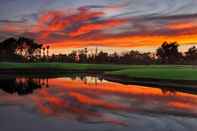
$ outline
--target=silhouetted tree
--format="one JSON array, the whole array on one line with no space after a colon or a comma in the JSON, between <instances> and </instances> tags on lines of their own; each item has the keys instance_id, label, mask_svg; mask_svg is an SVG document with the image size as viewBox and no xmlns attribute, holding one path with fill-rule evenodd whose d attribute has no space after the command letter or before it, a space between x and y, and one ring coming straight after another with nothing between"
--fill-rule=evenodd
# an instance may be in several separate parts
<instances>
[{"instance_id":1,"label":"silhouetted tree","mask_svg":"<svg viewBox=\"0 0 197 131\"><path fill-rule=\"evenodd\" d=\"M47 52L47 57L49 57L49 50L50 46L48 45L46 46Z\"/></svg>"},{"instance_id":2,"label":"silhouetted tree","mask_svg":"<svg viewBox=\"0 0 197 131\"><path fill-rule=\"evenodd\" d=\"M117 63L118 64L122 62L120 59L120 57L118 53L115 52L110 55L109 54L106 56L110 57L106 60L109 60L109 63Z\"/></svg>"},{"instance_id":3,"label":"silhouetted tree","mask_svg":"<svg viewBox=\"0 0 197 131\"><path fill-rule=\"evenodd\" d=\"M180 62L182 55L178 50L178 46L180 46L176 43L178 42L167 43L169 42L164 42L161 46L161 47L157 49L157 53L156 54L158 58L159 62L163 63L164 64L174 64Z\"/></svg>"},{"instance_id":4,"label":"silhouetted tree","mask_svg":"<svg viewBox=\"0 0 197 131\"><path fill-rule=\"evenodd\" d=\"M37 59L35 58L38 56L40 49L41 51L42 45L37 43L32 39L24 37L19 37L18 42L17 40L17 45L16 52L20 52L19 54L28 59L29 60Z\"/></svg>"},{"instance_id":5,"label":"silhouetted tree","mask_svg":"<svg viewBox=\"0 0 197 131\"><path fill-rule=\"evenodd\" d=\"M67 55L68 62L70 62L74 63L78 61L79 59L77 55L77 52L76 51L72 51L71 53Z\"/></svg>"},{"instance_id":6,"label":"silhouetted tree","mask_svg":"<svg viewBox=\"0 0 197 131\"><path fill-rule=\"evenodd\" d=\"M82 63L87 63L88 61L88 54L87 56L88 51L86 47L85 49L83 49L78 52L79 62Z\"/></svg>"},{"instance_id":7,"label":"silhouetted tree","mask_svg":"<svg viewBox=\"0 0 197 131\"><path fill-rule=\"evenodd\" d=\"M42 49L43 54L43 58L45 58L45 52L46 48L44 46Z\"/></svg>"},{"instance_id":8,"label":"silhouetted tree","mask_svg":"<svg viewBox=\"0 0 197 131\"><path fill-rule=\"evenodd\" d=\"M197 64L197 49L194 45L193 47L189 48L187 52L185 52L185 64Z\"/></svg>"},{"instance_id":9,"label":"silhouetted tree","mask_svg":"<svg viewBox=\"0 0 197 131\"><path fill-rule=\"evenodd\" d=\"M98 55L95 56L95 63L108 63L108 53L106 53L102 51L101 50L98 54Z\"/></svg>"},{"instance_id":10,"label":"silhouetted tree","mask_svg":"<svg viewBox=\"0 0 197 131\"><path fill-rule=\"evenodd\" d=\"M4 41L0 43L0 60L3 60L7 61L11 60L13 61L20 60L24 59L31 60L37 56L37 52L42 46L42 45L35 42L31 39L23 37L19 37L19 39L18 40L14 38L9 38Z\"/></svg>"},{"instance_id":11,"label":"silhouetted tree","mask_svg":"<svg viewBox=\"0 0 197 131\"><path fill-rule=\"evenodd\" d=\"M14 38L9 38L5 40L0 43L0 60L3 61L16 61L16 59L20 58L16 53L15 51L17 47L17 40Z\"/></svg>"}]
</instances>

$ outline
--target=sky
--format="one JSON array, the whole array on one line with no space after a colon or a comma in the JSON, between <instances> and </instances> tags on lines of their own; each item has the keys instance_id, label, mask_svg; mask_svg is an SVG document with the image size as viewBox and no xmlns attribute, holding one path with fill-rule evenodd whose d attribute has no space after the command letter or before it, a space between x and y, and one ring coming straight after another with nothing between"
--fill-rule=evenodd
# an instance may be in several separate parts
<instances>
[{"instance_id":1,"label":"sky","mask_svg":"<svg viewBox=\"0 0 197 131\"><path fill-rule=\"evenodd\" d=\"M197 41L197 0L1 0L0 9L0 41L10 37L26 36L34 39L38 42L50 46L53 53L63 53L66 51L85 47L92 48L96 47L108 51L121 51L133 49L144 51L153 51L165 41L171 42L176 41L180 44L181 50L184 50L191 46L196 45Z\"/></svg>"}]
</instances>

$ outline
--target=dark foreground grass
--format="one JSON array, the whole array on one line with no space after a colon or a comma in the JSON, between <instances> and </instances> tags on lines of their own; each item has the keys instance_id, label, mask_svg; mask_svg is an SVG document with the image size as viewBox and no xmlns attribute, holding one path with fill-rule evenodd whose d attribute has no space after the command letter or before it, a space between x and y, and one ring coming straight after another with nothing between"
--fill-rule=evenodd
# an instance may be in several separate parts
<instances>
[{"instance_id":1,"label":"dark foreground grass","mask_svg":"<svg viewBox=\"0 0 197 131\"><path fill-rule=\"evenodd\" d=\"M123 65L103 64L88 64L68 63L13 63L3 62L5 63L0 63L0 70L16 70L18 69L23 70L40 69L41 72L43 68L45 72L46 71L48 70L53 71L57 73L62 70L67 71L102 71L106 73L104 74L122 77L123 76L130 78L147 78L156 79L177 80L197 80L197 67L193 66L185 65Z\"/></svg>"}]
</instances>

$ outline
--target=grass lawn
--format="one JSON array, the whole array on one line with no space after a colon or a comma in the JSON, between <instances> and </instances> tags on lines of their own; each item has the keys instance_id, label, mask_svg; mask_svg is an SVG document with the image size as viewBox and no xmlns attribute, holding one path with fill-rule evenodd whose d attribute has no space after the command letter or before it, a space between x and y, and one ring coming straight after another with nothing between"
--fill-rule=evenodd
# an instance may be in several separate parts
<instances>
[{"instance_id":1,"label":"grass lawn","mask_svg":"<svg viewBox=\"0 0 197 131\"><path fill-rule=\"evenodd\" d=\"M84 71L89 70L93 70L104 71L109 70L107 71L116 70L126 69L129 67L125 65L121 65L105 64L86 64L70 63L12 63L2 62L4 63L0 63L0 69L40 69L38 68L45 69L56 69L71 70Z\"/></svg>"},{"instance_id":2,"label":"grass lawn","mask_svg":"<svg viewBox=\"0 0 197 131\"><path fill-rule=\"evenodd\" d=\"M5 63L0 63L0 69L6 69L4 70L15 69L50 69L48 70L53 69L55 72L55 69L81 71L92 71L90 70L97 71L105 71L105 74L108 74L116 76L124 76L132 78L152 78L159 79L180 80L197 80L197 68L196 66L184 65L123 65L103 64L80 64L74 63L76 64L70 63L11 63L3 62Z\"/></svg>"},{"instance_id":3,"label":"grass lawn","mask_svg":"<svg viewBox=\"0 0 197 131\"><path fill-rule=\"evenodd\" d=\"M129 78L145 78L158 79L175 80L197 80L197 68L186 67L180 68L173 67L165 68L161 67L159 68L148 68L128 69L117 71L108 72L106 73L111 75L118 76L125 76Z\"/></svg>"}]
</instances>

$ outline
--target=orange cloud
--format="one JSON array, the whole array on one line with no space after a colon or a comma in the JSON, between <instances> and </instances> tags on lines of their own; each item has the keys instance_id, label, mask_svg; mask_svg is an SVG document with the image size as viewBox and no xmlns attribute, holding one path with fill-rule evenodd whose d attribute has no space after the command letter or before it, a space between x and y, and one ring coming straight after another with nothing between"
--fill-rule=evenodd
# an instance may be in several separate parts
<instances>
[{"instance_id":1,"label":"orange cloud","mask_svg":"<svg viewBox=\"0 0 197 131\"><path fill-rule=\"evenodd\" d=\"M130 18L110 18L103 20L99 18L105 17L105 13L101 11L94 11L87 9L82 8L78 11L70 14L66 14L65 12L59 11L50 11L45 13L41 15L37 23L38 27L38 33L40 31L39 39L46 41L47 44L51 44L51 47L55 49L64 48L70 48L91 46L95 46L100 45L98 46L127 47L154 46L158 46L165 41L176 41L182 43L192 43L197 41L197 28L194 21L186 21L168 22L159 27L159 31L157 25L153 26L150 22L146 23L146 18L139 21L130 21ZM101 32L107 29L111 29L114 27L123 25L130 22L131 23L138 23L134 26L128 27L128 31L126 32L119 33L115 35L108 33ZM53 38L53 34L60 36L57 38ZM91 34L84 35L88 33ZM134 29L134 32L131 31ZM52 39L50 42L49 39Z\"/></svg>"},{"instance_id":2,"label":"orange cloud","mask_svg":"<svg viewBox=\"0 0 197 131\"><path fill-rule=\"evenodd\" d=\"M76 36L77 36L88 33L92 31L98 30L102 30L114 27L122 24L127 22L126 20L116 19L112 20L108 20L103 22L97 23L92 23L81 26L80 28L73 32L70 32L69 35L73 37Z\"/></svg>"},{"instance_id":3,"label":"orange cloud","mask_svg":"<svg viewBox=\"0 0 197 131\"><path fill-rule=\"evenodd\" d=\"M9 35L12 33L16 35L20 34L29 36L35 38L39 42L45 44L50 44L53 49L70 48L92 46L122 47L129 47L152 46L158 46L165 41L176 41L180 43L186 44L193 43L197 41L197 28L196 21L195 14L166 16L129 16L126 12L126 15L122 14L115 16L108 16L108 15L105 9L112 8L117 8L125 6L125 4L117 4L115 5L100 5L86 6L67 12L60 10L51 10L38 14L38 18L36 22L31 26L26 26L23 22L23 25L19 24L6 24L6 23L2 25L2 21L0 24L0 31L8 34ZM32 23L28 23L27 25L32 25Z\"/></svg>"},{"instance_id":4,"label":"orange cloud","mask_svg":"<svg viewBox=\"0 0 197 131\"><path fill-rule=\"evenodd\" d=\"M188 29L192 28L197 27L197 23L193 22L173 22L175 23L171 23L166 26L167 28L172 29Z\"/></svg>"},{"instance_id":5,"label":"orange cloud","mask_svg":"<svg viewBox=\"0 0 197 131\"><path fill-rule=\"evenodd\" d=\"M38 20L36 26L35 26L37 30L34 31L38 31L42 30L53 31L58 31L63 29L76 22L84 21L95 17L99 17L103 15L105 13L101 12L97 12L81 11L75 14L72 14L68 15L65 13L61 11L50 11L43 13Z\"/></svg>"},{"instance_id":6,"label":"orange cloud","mask_svg":"<svg viewBox=\"0 0 197 131\"><path fill-rule=\"evenodd\" d=\"M9 23L5 24L1 26L0 27L0 31L8 33L17 33L18 34L24 32L25 29L23 25L18 23Z\"/></svg>"},{"instance_id":7,"label":"orange cloud","mask_svg":"<svg viewBox=\"0 0 197 131\"><path fill-rule=\"evenodd\" d=\"M100 45L98 46L119 47L131 47L150 46L158 46L165 41L177 41L181 43L191 43L195 41L197 41L197 34L193 34L195 35L189 35L175 36L177 35L171 36L156 36L158 35L153 36L149 35L135 36L122 36L116 37L104 38L89 40L66 40L59 42L53 44L52 47L55 48L65 48L78 47L95 46Z\"/></svg>"},{"instance_id":8,"label":"orange cloud","mask_svg":"<svg viewBox=\"0 0 197 131\"><path fill-rule=\"evenodd\" d=\"M68 28L68 27L72 26L72 24L81 22L82 21L86 21L94 18L103 16L104 14L103 12L95 11L79 10L81 11L70 13L72 14L66 14L65 12L59 11L52 11L44 12L39 18L32 30L32 32L36 33L40 33L39 39L43 40L44 39L48 39L46 38L51 36L49 35L57 32L60 34L65 34L64 29Z\"/></svg>"}]
</instances>

